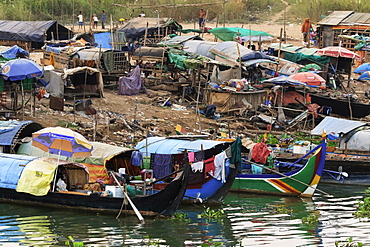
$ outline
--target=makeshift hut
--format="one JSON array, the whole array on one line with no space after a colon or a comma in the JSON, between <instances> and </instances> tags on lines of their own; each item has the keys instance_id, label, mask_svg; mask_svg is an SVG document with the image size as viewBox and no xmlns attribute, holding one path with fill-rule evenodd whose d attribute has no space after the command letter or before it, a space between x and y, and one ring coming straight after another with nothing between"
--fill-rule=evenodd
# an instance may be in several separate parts
<instances>
[{"instance_id":1,"label":"makeshift hut","mask_svg":"<svg viewBox=\"0 0 370 247\"><path fill-rule=\"evenodd\" d=\"M239 112L245 113L249 110L256 110L263 102L266 97L266 90L249 91L243 92L224 91L209 89L205 89L205 101L206 105L215 105L218 112L228 114Z\"/></svg>"},{"instance_id":2,"label":"makeshift hut","mask_svg":"<svg viewBox=\"0 0 370 247\"><path fill-rule=\"evenodd\" d=\"M86 66L98 69L102 72L102 76L108 81L117 81L120 74L121 75L130 68L127 52L117 50L84 46L61 44L58 46L46 46L44 51L43 58L41 58L41 63L46 66L51 65L57 70L61 71L67 69Z\"/></svg>"},{"instance_id":3,"label":"makeshift hut","mask_svg":"<svg viewBox=\"0 0 370 247\"><path fill-rule=\"evenodd\" d=\"M32 121L0 121L0 153L16 153L19 147L23 142L24 140L27 141L27 138L32 138L32 133L37 131L43 128L40 124Z\"/></svg>"},{"instance_id":4,"label":"makeshift hut","mask_svg":"<svg viewBox=\"0 0 370 247\"><path fill-rule=\"evenodd\" d=\"M129 21L121 28L117 31L124 33L127 41L131 43L137 41L138 45L151 44L155 44L161 41L166 35L170 34L175 33L177 29L181 29L183 27L172 18L147 18L134 18Z\"/></svg>"},{"instance_id":5,"label":"makeshift hut","mask_svg":"<svg viewBox=\"0 0 370 247\"><path fill-rule=\"evenodd\" d=\"M0 188L14 189L18 192L28 193L37 196L44 196L50 191L50 185L56 177L61 175L62 172L65 176L66 190L72 190L77 188L78 184L82 185L88 183L89 174L85 166L74 162L63 161L59 161L55 158L24 156L12 154L0 154L0 163L2 170L0 174ZM39 176L35 180L35 170ZM55 172L59 173L55 176L54 176Z\"/></svg>"},{"instance_id":6,"label":"makeshift hut","mask_svg":"<svg viewBox=\"0 0 370 247\"><path fill-rule=\"evenodd\" d=\"M57 97L65 97L82 96L80 95L89 96L94 96L103 97L103 84L102 73L98 69L87 67L79 67L71 69L67 69L62 72L64 73L57 72L50 67L45 69L44 76L42 79L47 84L46 89L52 96Z\"/></svg>"},{"instance_id":7,"label":"makeshift hut","mask_svg":"<svg viewBox=\"0 0 370 247\"><path fill-rule=\"evenodd\" d=\"M362 59L366 62L370 61L369 44L370 46L369 37L370 31L369 27L370 21L370 13L360 13L352 11L334 11L317 23L318 27L319 44L320 48L331 46L340 46L348 49L355 52L360 55Z\"/></svg>"},{"instance_id":8,"label":"makeshift hut","mask_svg":"<svg viewBox=\"0 0 370 247\"><path fill-rule=\"evenodd\" d=\"M71 161L82 163L86 166L90 174L90 182L95 182L99 178L100 178L106 181L108 178L108 171L117 171L121 168L125 168L127 174L132 175L138 175L140 172L139 166L133 166L131 162L131 158L132 154L135 150L127 148L115 146L107 144L96 142L92 142L93 150L91 156L87 157L77 158L66 158ZM56 158L58 155L49 154L34 146L33 146L31 142L23 143L19 148L17 152L18 154L39 157L43 157L48 156Z\"/></svg>"},{"instance_id":9,"label":"makeshift hut","mask_svg":"<svg viewBox=\"0 0 370 247\"><path fill-rule=\"evenodd\" d=\"M9 46L17 45L22 48L28 51L32 49L39 49L43 46L45 41L55 39L62 40L66 40L72 37L72 31L54 21L18 21L0 20L0 45L4 45Z\"/></svg>"},{"instance_id":10,"label":"makeshift hut","mask_svg":"<svg viewBox=\"0 0 370 247\"><path fill-rule=\"evenodd\" d=\"M326 116L311 132L311 135L321 135L323 131L333 136L339 140L339 148L349 152L354 150L359 151L370 151L370 129L367 123L358 121L344 119Z\"/></svg>"}]
</instances>

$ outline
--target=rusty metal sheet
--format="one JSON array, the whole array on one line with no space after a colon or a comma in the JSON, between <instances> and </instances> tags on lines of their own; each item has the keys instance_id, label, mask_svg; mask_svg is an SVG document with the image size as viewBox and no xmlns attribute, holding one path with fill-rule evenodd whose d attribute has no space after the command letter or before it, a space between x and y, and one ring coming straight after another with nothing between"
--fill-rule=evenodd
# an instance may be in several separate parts
<instances>
[{"instance_id":1,"label":"rusty metal sheet","mask_svg":"<svg viewBox=\"0 0 370 247\"><path fill-rule=\"evenodd\" d=\"M352 11L335 11L333 12L317 23L319 25L337 25L343 21L346 18L353 13L355 13Z\"/></svg>"}]
</instances>

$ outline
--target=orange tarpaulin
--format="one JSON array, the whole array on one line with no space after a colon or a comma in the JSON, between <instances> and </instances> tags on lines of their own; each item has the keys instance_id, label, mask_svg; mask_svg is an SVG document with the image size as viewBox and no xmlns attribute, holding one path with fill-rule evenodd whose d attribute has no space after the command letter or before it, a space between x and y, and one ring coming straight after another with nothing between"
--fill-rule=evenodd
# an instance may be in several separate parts
<instances>
[{"instance_id":1,"label":"orange tarpaulin","mask_svg":"<svg viewBox=\"0 0 370 247\"><path fill-rule=\"evenodd\" d=\"M101 165L95 165L83 163L88 169L89 173L89 181L90 183L94 183L96 182L98 178L100 178L104 180L104 182L108 182L109 181L109 177L105 167Z\"/></svg>"}]
</instances>

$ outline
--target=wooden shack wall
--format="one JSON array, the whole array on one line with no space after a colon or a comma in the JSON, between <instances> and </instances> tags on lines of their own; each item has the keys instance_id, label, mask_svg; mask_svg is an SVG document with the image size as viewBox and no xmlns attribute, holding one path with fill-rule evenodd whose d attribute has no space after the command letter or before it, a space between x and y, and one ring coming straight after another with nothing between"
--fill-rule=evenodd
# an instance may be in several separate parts
<instances>
[{"instance_id":1,"label":"wooden shack wall","mask_svg":"<svg viewBox=\"0 0 370 247\"><path fill-rule=\"evenodd\" d=\"M329 46L333 46L334 42L334 31L331 26L324 25L320 27L320 36L319 47L322 48Z\"/></svg>"},{"instance_id":2,"label":"wooden shack wall","mask_svg":"<svg viewBox=\"0 0 370 247\"><path fill-rule=\"evenodd\" d=\"M207 105L215 105L217 109L217 112L226 113L237 103L242 101L244 99L253 106L255 110L263 101L266 95L266 91L263 90L250 92L216 92L209 89L204 89L205 97L205 101Z\"/></svg>"}]
</instances>

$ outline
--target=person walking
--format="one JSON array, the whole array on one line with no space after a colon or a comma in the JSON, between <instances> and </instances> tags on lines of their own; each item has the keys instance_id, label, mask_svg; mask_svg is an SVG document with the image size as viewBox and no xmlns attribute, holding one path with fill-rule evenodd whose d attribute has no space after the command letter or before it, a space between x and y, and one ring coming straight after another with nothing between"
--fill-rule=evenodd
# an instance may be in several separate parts
<instances>
[{"instance_id":1,"label":"person walking","mask_svg":"<svg viewBox=\"0 0 370 247\"><path fill-rule=\"evenodd\" d=\"M199 14L199 29L203 30L205 21L206 13L203 9L200 9Z\"/></svg>"},{"instance_id":2,"label":"person walking","mask_svg":"<svg viewBox=\"0 0 370 247\"><path fill-rule=\"evenodd\" d=\"M79 29L82 29L83 25L83 18L82 11L80 11L78 16L76 17L78 17L78 21Z\"/></svg>"},{"instance_id":3,"label":"person walking","mask_svg":"<svg viewBox=\"0 0 370 247\"><path fill-rule=\"evenodd\" d=\"M103 29L105 29L105 23L106 19L104 10L102 10L101 17L102 30Z\"/></svg>"},{"instance_id":4,"label":"person walking","mask_svg":"<svg viewBox=\"0 0 370 247\"><path fill-rule=\"evenodd\" d=\"M309 18L306 18L302 25L301 30L301 31L303 35L303 45L306 46L308 45L309 47L309 43L310 35L309 37L310 31L311 28L312 30L312 26L309 20Z\"/></svg>"}]
</instances>

